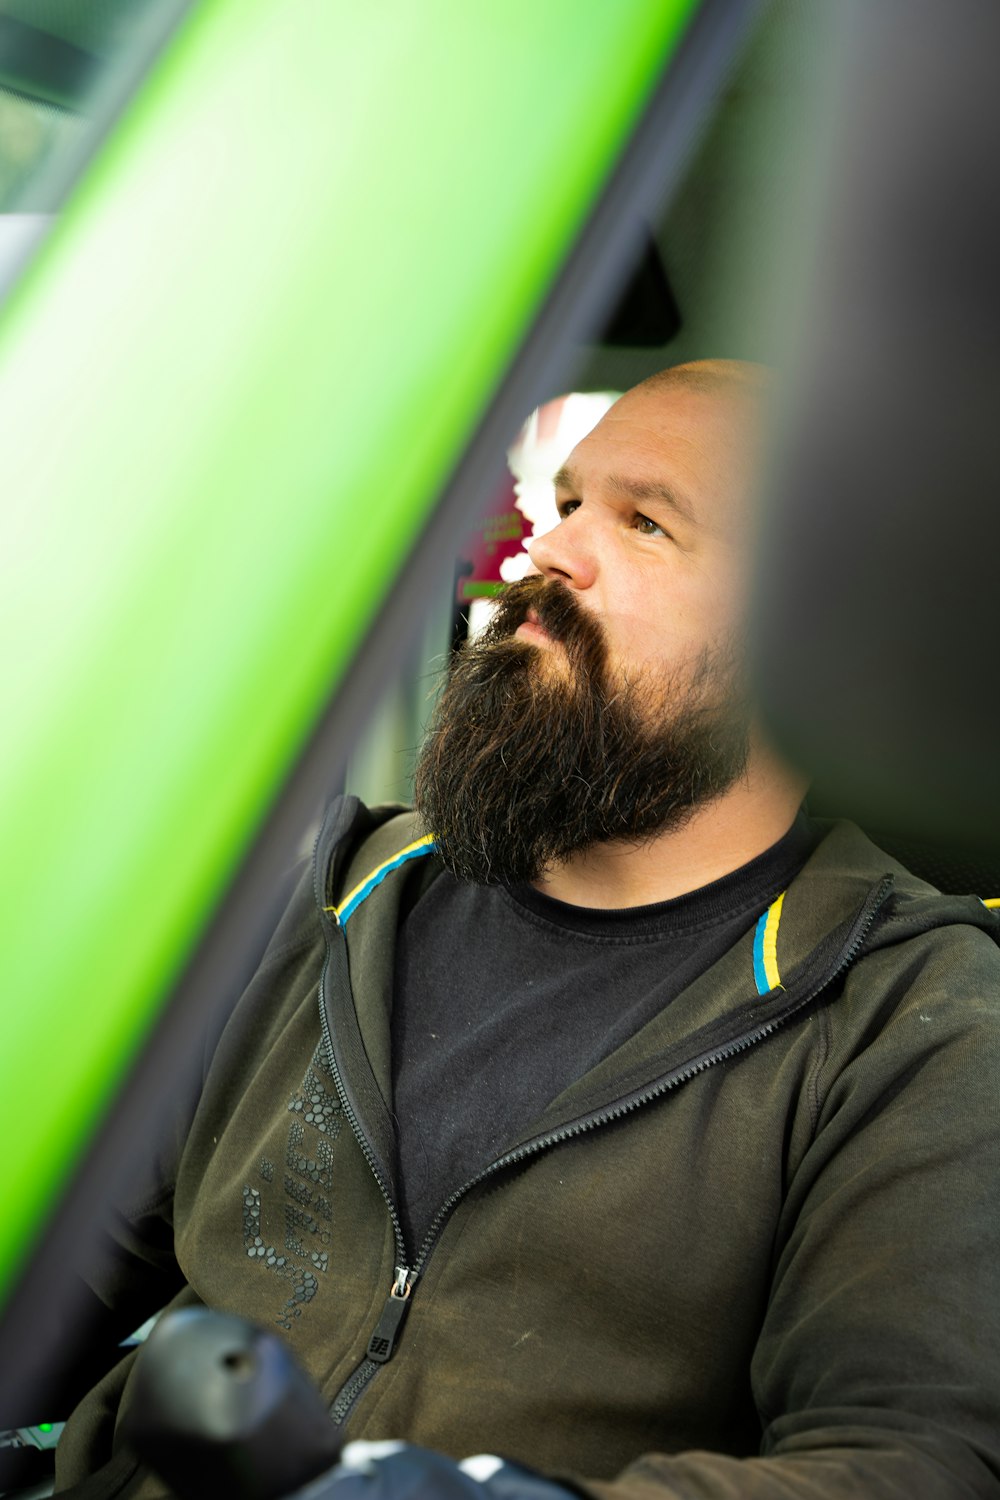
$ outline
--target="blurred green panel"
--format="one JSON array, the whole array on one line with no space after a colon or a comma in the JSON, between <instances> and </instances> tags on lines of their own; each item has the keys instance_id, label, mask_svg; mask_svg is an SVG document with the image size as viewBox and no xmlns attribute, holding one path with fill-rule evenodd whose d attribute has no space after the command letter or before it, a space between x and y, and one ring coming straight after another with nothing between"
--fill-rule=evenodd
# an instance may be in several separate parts
<instances>
[{"instance_id":1,"label":"blurred green panel","mask_svg":"<svg viewBox=\"0 0 1000 1500\"><path fill-rule=\"evenodd\" d=\"M505 0L501 6L442 0L361 5L332 0L203 0L185 19L7 306L0 327L3 738L0 742L0 816L4 924L0 1082L0 1279L7 1280L72 1165L315 719L381 603L694 7L693 0Z\"/></svg>"}]
</instances>

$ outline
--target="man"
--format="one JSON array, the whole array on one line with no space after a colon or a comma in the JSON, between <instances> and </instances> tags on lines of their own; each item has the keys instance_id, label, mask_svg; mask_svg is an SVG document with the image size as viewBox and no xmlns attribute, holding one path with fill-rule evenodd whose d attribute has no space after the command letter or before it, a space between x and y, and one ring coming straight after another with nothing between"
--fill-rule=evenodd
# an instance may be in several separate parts
<instances>
[{"instance_id":1,"label":"man","mask_svg":"<svg viewBox=\"0 0 1000 1500\"><path fill-rule=\"evenodd\" d=\"M336 803L317 842L316 856L209 1066L199 1107L159 1176L116 1225L117 1250L91 1281L125 1325L164 1300L220 1308L281 1329L321 1390L344 1437L413 1444L338 1480L342 1497L559 1494L562 1487L603 1499L872 1496L927 1500L1000 1495L1000 1258L998 1254L997 919L975 898L943 898L893 864L849 824L819 829L797 814L803 785L770 749L748 699L743 659L753 466L762 381L752 367L712 361L669 371L624 396L574 452L558 481L561 525L531 546L540 576L510 590L488 635L455 665L419 765L416 815ZM63 1439L58 1477L82 1496L164 1494L115 1436L132 1394L128 1360L82 1403ZM498 1452L523 1470L455 1460Z\"/></svg>"}]
</instances>

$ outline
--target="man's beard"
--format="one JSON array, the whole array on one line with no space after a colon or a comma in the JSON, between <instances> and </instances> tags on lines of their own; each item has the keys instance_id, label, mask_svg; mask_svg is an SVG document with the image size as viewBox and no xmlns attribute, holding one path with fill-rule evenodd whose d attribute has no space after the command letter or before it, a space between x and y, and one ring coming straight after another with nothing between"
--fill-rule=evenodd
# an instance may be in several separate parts
<instances>
[{"instance_id":1,"label":"man's beard","mask_svg":"<svg viewBox=\"0 0 1000 1500\"><path fill-rule=\"evenodd\" d=\"M749 750L749 716L734 647L708 649L665 682L645 671L631 680L616 681L610 670L603 629L563 584L533 577L508 587L488 628L458 654L443 690L416 768L415 803L448 868L456 877L478 884L508 884L539 879L546 868L594 845L612 841L637 843L684 824L700 805L727 790L745 771ZM538 647L511 636L530 611L558 645ZM563 649L564 661L544 658Z\"/></svg>"}]
</instances>

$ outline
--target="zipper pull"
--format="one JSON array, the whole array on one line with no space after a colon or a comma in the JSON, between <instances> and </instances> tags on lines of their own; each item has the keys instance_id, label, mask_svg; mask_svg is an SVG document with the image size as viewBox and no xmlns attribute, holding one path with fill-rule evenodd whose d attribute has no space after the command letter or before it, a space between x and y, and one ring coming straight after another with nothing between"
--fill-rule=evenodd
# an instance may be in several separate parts
<instances>
[{"instance_id":1,"label":"zipper pull","mask_svg":"<svg viewBox=\"0 0 1000 1500\"><path fill-rule=\"evenodd\" d=\"M368 1344L367 1357L377 1363L385 1363L391 1358L408 1311L414 1276L410 1269L404 1266L397 1266L395 1279L378 1322Z\"/></svg>"}]
</instances>

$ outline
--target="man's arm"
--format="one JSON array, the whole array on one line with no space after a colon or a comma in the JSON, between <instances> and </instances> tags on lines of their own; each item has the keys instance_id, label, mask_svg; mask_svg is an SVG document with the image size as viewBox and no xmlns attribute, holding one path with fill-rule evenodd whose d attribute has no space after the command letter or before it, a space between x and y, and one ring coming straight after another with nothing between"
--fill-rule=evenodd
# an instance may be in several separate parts
<instances>
[{"instance_id":1,"label":"man's arm","mask_svg":"<svg viewBox=\"0 0 1000 1500\"><path fill-rule=\"evenodd\" d=\"M818 1077L814 1137L790 1176L775 1244L772 1288L750 1374L762 1426L761 1457L739 1460L703 1452L643 1457L613 1482L583 1483L600 1500L664 1500L665 1496L752 1500L828 1500L861 1494L903 1500L1000 1496L1000 992L996 950L985 935L963 929L957 941L934 934L870 956L852 973L842 997L823 1015L827 1053ZM859 1048L850 1012L870 1013L872 987L886 999Z\"/></svg>"}]
</instances>

